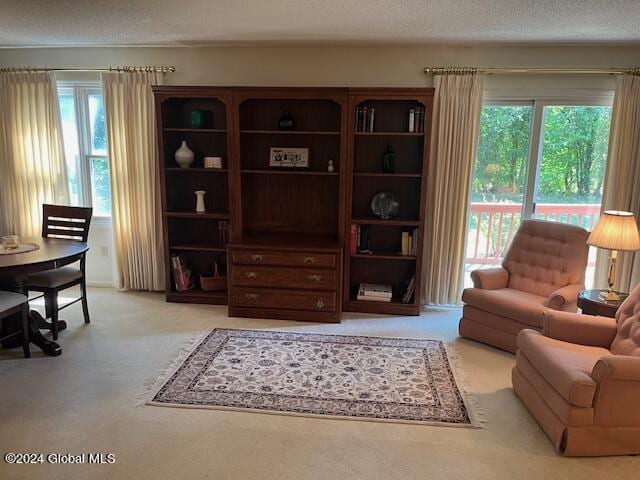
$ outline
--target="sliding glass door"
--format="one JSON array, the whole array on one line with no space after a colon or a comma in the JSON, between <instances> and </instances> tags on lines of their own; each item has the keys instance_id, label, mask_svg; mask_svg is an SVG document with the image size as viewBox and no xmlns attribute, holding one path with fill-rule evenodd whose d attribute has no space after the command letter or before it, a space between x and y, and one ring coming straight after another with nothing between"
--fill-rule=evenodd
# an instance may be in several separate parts
<instances>
[{"instance_id":1,"label":"sliding glass door","mask_svg":"<svg viewBox=\"0 0 640 480\"><path fill-rule=\"evenodd\" d=\"M474 269L499 265L522 218L537 218L579 225L590 230L597 221L600 209L606 162L611 111L610 105L585 102L554 102L533 101L485 104L482 111L480 136L470 201L469 229L467 239L466 286L472 285L468 274ZM592 283L595 252L591 252L586 284Z\"/></svg>"}]
</instances>

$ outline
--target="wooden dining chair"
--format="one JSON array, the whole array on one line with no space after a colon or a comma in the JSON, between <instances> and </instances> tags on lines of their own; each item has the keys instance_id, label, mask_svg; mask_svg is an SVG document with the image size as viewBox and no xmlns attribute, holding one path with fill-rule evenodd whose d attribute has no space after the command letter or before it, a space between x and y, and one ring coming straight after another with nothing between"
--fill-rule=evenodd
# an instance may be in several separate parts
<instances>
[{"instance_id":1,"label":"wooden dining chair","mask_svg":"<svg viewBox=\"0 0 640 480\"><path fill-rule=\"evenodd\" d=\"M79 267L67 266L27 275L28 290L42 292L45 300L45 317L50 318L52 325L52 336L55 341L58 337L58 314L60 310L81 301L85 323L90 323L87 300L85 268L86 254L83 254L79 262ZM92 214L92 208L62 206L43 204L43 217L42 236L46 238L52 238L87 242ZM80 284L81 292L81 297L61 307L58 306L58 292L69 288Z\"/></svg>"},{"instance_id":2,"label":"wooden dining chair","mask_svg":"<svg viewBox=\"0 0 640 480\"><path fill-rule=\"evenodd\" d=\"M17 335L22 334L22 340L23 350L25 358L30 358L28 323L28 297L19 293L0 291L0 321L8 317L19 313L21 317L22 330L0 337L0 343L8 339ZM0 332L2 332L1 327Z\"/></svg>"}]
</instances>

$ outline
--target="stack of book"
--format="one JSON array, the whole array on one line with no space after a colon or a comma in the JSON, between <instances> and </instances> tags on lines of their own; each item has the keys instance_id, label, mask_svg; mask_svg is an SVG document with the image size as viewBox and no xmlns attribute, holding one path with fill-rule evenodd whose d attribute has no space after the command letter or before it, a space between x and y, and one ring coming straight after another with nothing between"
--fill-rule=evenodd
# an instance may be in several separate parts
<instances>
[{"instance_id":1,"label":"stack of book","mask_svg":"<svg viewBox=\"0 0 640 480\"><path fill-rule=\"evenodd\" d=\"M371 225L352 225L351 228L350 246L351 254L372 254L371 247Z\"/></svg>"},{"instance_id":2,"label":"stack of book","mask_svg":"<svg viewBox=\"0 0 640 480\"><path fill-rule=\"evenodd\" d=\"M358 293L357 300L362 300L384 302L391 302L392 296L392 287L389 285L380 285L376 284L360 283Z\"/></svg>"},{"instance_id":3,"label":"stack of book","mask_svg":"<svg viewBox=\"0 0 640 480\"><path fill-rule=\"evenodd\" d=\"M195 281L191 271L187 264L180 255L171 255L171 267L176 291L181 292L189 290L195 287Z\"/></svg>"},{"instance_id":4,"label":"stack of book","mask_svg":"<svg viewBox=\"0 0 640 480\"><path fill-rule=\"evenodd\" d=\"M412 229L407 229L402 231L401 244L401 254L404 256L416 256L417 252L417 248L418 236L417 227Z\"/></svg>"},{"instance_id":5,"label":"stack of book","mask_svg":"<svg viewBox=\"0 0 640 480\"><path fill-rule=\"evenodd\" d=\"M356 107L355 130L358 132L374 132L375 110L373 107L365 107Z\"/></svg>"},{"instance_id":6,"label":"stack of book","mask_svg":"<svg viewBox=\"0 0 640 480\"><path fill-rule=\"evenodd\" d=\"M425 107L417 107L409 110L408 123L408 132L416 133L424 131L425 111Z\"/></svg>"},{"instance_id":7,"label":"stack of book","mask_svg":"<svg viewBox=\"0 0 640 480\"><path fill-rule=\"evenodd\" d=\"M407 284L405 289L404 290L401 300L402 303L406 304L411 303L415 289L415 273L411 278Z\"/></svg>"}]
</instances>

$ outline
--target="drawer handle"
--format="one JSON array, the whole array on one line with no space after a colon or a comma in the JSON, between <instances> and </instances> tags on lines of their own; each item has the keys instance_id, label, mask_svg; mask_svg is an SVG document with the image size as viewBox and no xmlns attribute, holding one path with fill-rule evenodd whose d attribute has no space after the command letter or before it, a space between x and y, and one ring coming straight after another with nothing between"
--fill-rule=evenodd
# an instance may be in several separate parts
<instances>
[{"instance_id":1,"label":"drawer handle","mask_svg":"<svg viewBox=\"0 0 640 480\"><path fill-rule=\"evenodd\" d=\"M264 256L259 254L255 254L251 255L251 260L252 258L253 262L259 263L263 261L264 260Z\"/></svg>"},{"instance_id":2,"label":"drawer handle","mask_svg":"<svg viewBox=\"0 0 640 480\"><path fill-rule=\"evenodd\" d=\"M315 258L313 257L308 256L304 257L304 263L308 265L311 265L315 263Z\"/></svg>"},{"instance_id":3,"label":"drawer handle","mask_svg":"<svg viewBox=\"0 0 640 480\"><path fill-rule=\"evenodd\" d=\"M259 294L257 293L246 293L245 295L248 300L256 300L259 298Z\"/></svg>"},{"instance_id":4,"label":"drawer handle","mask_svg":"<svg viewBox=\"0 0 640 480\"><path fill-rule=\"evenodd\" d=\"M325 305L322 299L320 297L315 304L314 306L315 310L319 310L318 311L323 309Z\"/></svg>"},{"instance_id":5,"label":"drawer handle","mask_svg":"<svg viewBox=\"0 0 640 480\"><path fill-rule=\"evenodd\" d=\"M311 274L307 277L309 281L317 283L321 283L320 282L323 276L315 274Z\"/></svg>"},{"instance_id":6,"label":"drawer handle","mask_svg":"<svg viewBox=\"0 0 640 480\"><path fill-rule=\"evenodd\" d=\"M250 271L249 272L245 272L246 277L249 279L254 279L258 277L258 272Z\"/></svg>"}]
</instances>

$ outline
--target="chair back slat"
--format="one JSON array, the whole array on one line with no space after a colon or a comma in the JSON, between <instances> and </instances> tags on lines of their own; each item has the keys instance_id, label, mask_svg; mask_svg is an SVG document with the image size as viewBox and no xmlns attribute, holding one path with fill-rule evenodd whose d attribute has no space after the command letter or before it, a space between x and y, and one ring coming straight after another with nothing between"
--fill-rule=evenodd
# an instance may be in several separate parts
<instances>
[{"instance_id":1,"label":"chair back slat","mask_svg":"<svg viewBox=\"0 0 640 480\"><path fill-rule=\"evenodd\" d=\"M42 236L48 238L58 238L72 240L77 240L86 242L88 238L90 224L92 216L92 208L63 206L55 205L43 204L43 217Z\"/></svg>"}]
</instances>

